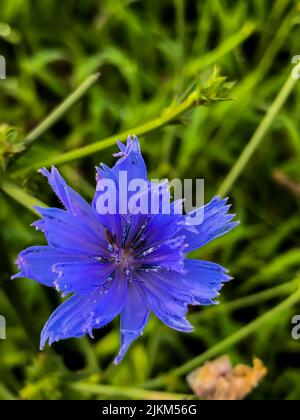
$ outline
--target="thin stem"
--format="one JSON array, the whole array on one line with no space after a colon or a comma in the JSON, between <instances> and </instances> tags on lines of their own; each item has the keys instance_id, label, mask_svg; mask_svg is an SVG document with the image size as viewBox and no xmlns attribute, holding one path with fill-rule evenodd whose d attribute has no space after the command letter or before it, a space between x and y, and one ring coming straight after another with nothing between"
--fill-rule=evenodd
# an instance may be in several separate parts
<instances>
[{"instance_id":1,"label":"thin stem","mask_svg":"<svg viewBox=\"0 0 300 420\"><path fill-rule=\"evenodd\" d=\"M0 383L0 400L16 400L16 397L7 389L3 383Z\"/></svg>"},{"instance_id":2,"label":"thin stem","mask_svg":"<svg viewBox=\"0 0 300 420\"><path fill-rule=\"evenodd\" d=\"M129 134L141 135L148 133L161 127L174 120L183 113L192 107L197 103L198 106L199 91L195 91L189 95L187 99L178 105L172 106L166 110L158 117L146 123L112 136L83 147L49 158L20 169L12 173L13 176L21 176L32 170L38 169L45 166L57 165L81 158L95 153L114 145L117 138L121 141L126 140ZM203 105L207 102L203 101Z\"/></svg>"},{"instance_id":3,"label":"thin stem","mask_svg":"<svg viewBox=\"0 0 300 420\"><path fill-rule=\"evenodd\" d=\"M260 145L271 126L278 113L279 113L293 89L298 79L289 74L288 78L263 119L250 140L223 182L220 187L218 193L221 196L226 195L242 172L246 166L256 150ZM298 65L293 69L293 74L300 71L300 65Z\"/></svg>"},{"instance_id":4,"label":"thin stem","mask_svg":"<svg viewBox=\"0 0 300 420\"><path fill-rule=\"evenodd\" d=\"M98 73L88 77L79 87L48 115L45 119L26 136L25 140L26 146L32 143L59 120L79 99L97 82L100 76L100 73Z\"/></svg>"},{"instance_id":5,"label":"thin stem","mask_svg":"<svg viewBox=\"0 0 300 420\"><path fill-rule=\"evenodd\" d=\"M95 353L94 348L90 342L89 343L88 337L84 336L81 340L78 341L78 345L82 352L84 353L87 365L88 371L92 372L90 373L95 373L100 372L100 367Z\"/></svg>"},{"instance_id":6,"label":"thin stem","mask_svg":"<svg viewBox=\"0 0 300 420\"><path fill-rule=\"evenodd\" d=\"M185 60L185 37L186 33L185 22L185 4L184 0L175 0L174 3L176 15L176 28L178 48L178 57L176 65L176 73L178 81L178 86L176 87L177 91L181 90L183 85L184 77L182 70Z\"/></svg>"},{"instance_id":7,"label":"thin stem","mask_svg":"<svg viewBox=\"0 0 300 420\"><path fill-rule=\"evenodd\" d=\"M148 346L148 353L149 355L148 360L148 364L147 377L151 377L152 371L154 367L155 363L158 353L160 345L162 335L161 331L161 327L160 325L155 329L156 333L151 336L151 339Z\"/></svg>"},{"instance_id":8,"label":"thin stem","mask_svg":"<svg viewBox=\"0 0 300 420\"><path fill-rule=\"evenodd\" d=\"M23 189L12 183L7 181L3 181L0 185L1 189L8 195L20 204L36 215L37 215L39 216L38 212L32 206L47 207L43 202L32 196L25 191Z\"/></svg>"},{"instance_id":9,"label":"thin stem","mask_svg":"<svg viewBox=\"0 0 300 420\"><path fill-rule=\"evenodd\" d=\"M79 382L70 385L70 389L83 393L92 394L102 396L119 397L132 399L151 400L179 400L188 399L192 398L192 395L179 394L153 391L149 391L137 388L125 387L119 387L108 385L91 384Z\"/></svg>"},{"instance_id":10,"label":"thin stem","mask_svg":"<svg viewBox=\"0 0 300 420\"><path fill-rule=\"evenodd\" d=\"M184 375L196 368L200 366L205 362L223 353L229 348L238 343L250 335L262 328L270 322L274 322L276 318L299 302L300 296L300 286L294 293L281 303L236 332L225 339L202 354L192 359L183 365L141 385L142 388L154 388L163 386L168 384L169 380L172 378ZM299 278L298 280L298 286L299 284Z\"/></svg>"},{"instance_id":11,"label":"thin stem","mask_svg":"<svg viewBox=\"0 0 300 420\"><path fill-rule=\"evenodd\" d=\"M215 314L231 312L247 307L252 307L250 306L256 305L283 295L287 295L293 292L297 286L297 282L294 280L289 282L279 285L261 292L237 299L230 302L225 302L218 306L214 306L207 309L201 312L191 315L190 319L192 323L197 322L201 319L210 317Z\"/></svg>"},{"instance_id":12,"label":"thin stem","mask_svg":"<svg viewBox=\"0 0 300 420\"><path fill-rule=\"evenodd\" d=\"M207 53L198 58L191 61L185 66L184 71L184 75L189 76L195 74L204 68L212 65L220 60L224 56L236 48L252 35L256 27L254 23L248 21L241 29L241 30L233 35L227 39L214 50Z\"/></svg>"}]
</instances>

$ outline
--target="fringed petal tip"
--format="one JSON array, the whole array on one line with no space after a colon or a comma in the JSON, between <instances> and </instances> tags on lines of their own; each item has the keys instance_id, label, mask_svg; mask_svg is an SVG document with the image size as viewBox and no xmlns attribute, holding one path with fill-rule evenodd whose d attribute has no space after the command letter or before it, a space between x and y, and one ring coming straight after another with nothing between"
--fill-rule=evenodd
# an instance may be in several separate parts
<instances>
[{"instance_id":1,"label":"fringed petal tip","mask_svg":"<svg viewBox=\"0 0 300 420\"><path fill-rule=\"evenodd\" d=\"M95 177L97 184L102 180L105 179L110 179L116 182L115 175L113 171L109 166L102 162L100 162L99 166L96 166L96 177Z\"/></svg>"},{"instance_id":2,"label":"fringed petal tip","mask_svg":"<svg viewBox=\"0 0 300 420\"><path fill-rule=\"evenodd\" d=\"M19 272L14 274L10 277L10 280L14 280L19 278L23 278L26 277L25 260L24 255L26 255L25 251L27 250L23 251L19 254L17 259L15 262L19 270Z\"/></svg>"},{"instance_id":3,"label":"fringed petal tip","mask_svg":"<svg viewBox=\"0 0 300 420\"><path fill-rule=\"evenodd\" d=\"M129 348L133 342L143 335L143 331L141 330L139 331L125 331L121 332L121 347L119 353L115 358L113 361L113 365L117 365L122 361L126 354Z\"/></svg>"},{"instance_id":4,"label":"fringed petal tip","mask_svg":"<svg viewBox=\"0 0 300 420\"><path fill-rule=\"evenodd\" d=\"M123 357L122 357L118 355L113 361L113 364L116 366L122 361Z\"/></svg>"},{"instance_id":5,"label":"fringed petal tip","mask_svg":"<svg viewBox=\"0 0 300 420\"><path fill-rule=\"evenodd\" d=\"M48 323L47 322L43 330L42 331L40 341L40 345L39 347L40 351L43 351L47 344L50 348L54 343L56 343L66 338L58 332L58 333L55 332L50 330L48 327L49 327Z\"/></svg>"},{"instance_id":6,"label":"fringed petal tip","mask_svg":"<svg viewBox=\"0 0 300 420\"><path fill-rule=\"evenodd\" d=\"M119 353L114 359L113 362L114 365L118 365L123 359L124 358L129 346L130 345L124 345L122 346L121 347Z\"/></svg>"},{"instance_id":7,"label":"fringed petal tip","mask_svg":"<svg viewBox=\"0 0 300 420\"><path fill-rule=\"evenodd\" d=\"M237 221L231 222L232 229L238 226L238 224L239 226L241 222L239 220ZM234 213L234 218L236 216Z\"/></svg>"},{"instance_id":8,"label":"fringed petal tip","mask_svg":"<svg viewBox=\"0 0 300 420\"><path fill-rule=\"evenodd\" d=\"M39 350L42 351L44 350L46 343L44 343L40 342Z\"/></svg>"},{"instance_id":9,"label":"fringed petal tip","mask_svg":"<svg viewBox=\"0 0 300 420\"><path fill-rule=\"evenodd\" d=\"M38 169L37 172L38 173L46 177L49 177L50 175L50 174L49 170L45 167Z\"/></svg>"},{"instance_id":10,"label":"fringed petal tip","mask_svg":"<svg viewBox=\"0 0 300 420\"><path fill-rule=\"evenodd\" d=\"M228 198L221 199L216 195L209 203L202 207L196 209L187 214L186 219L186 225L184 229L187 236L188 252L198 249L215 239L227 233L239 225L239 221L233 221L235 214L229 213L230 205L227 205ZM192 231L191 227L194 227Z\"/></svg>"},{"instance_id":11,"label":"fringed petal tip","mask_svg":"<svg viewBox=\"0 0 300 420\"><path fill-rule=\"evenodd\" d=\"M50 171L45 167L42 168L38 170L38 172L47 178L49 184L54 192L65 208L69 208L69 200L67 196L67 188L68 187L66 182L56 167L52 165Z\"/></svg>"},{"instance_id":12,"label":"fringed petal tip","mask_svg":"<svg viewBox=\"0 0 300 420\"><path fill-rule=\"evenodd\" d=\"M10 280L14 280L19 278L23 278L24 277L24 273L21 271L15 274L10 277Z\"/></svg>"},{"instance_id":13,"label":"fringed petal tip","mask_svg":"<svg viewBox=\"0 0 300 420\"><path fill-rule=\"evenodd\" d=\"M31 224L30 226L35 228L38 231L40 231L44 233L45 232L44 229L44 221L41 219L40 219L36 221Z\"/></svg>"},{"instance_id":14,"label":"fringed petal tip","mask_svg":"<svg viewBox=\"0 0 300 420\"><path fill-rule=\"evenodd\" d=\"M47 324L46 324L43 329L41 333L40 340L39 350L42 351L44 350L47 343L48 341L48 344L50 347L53 341L51 341L49 333L46 334L46 328Z\"/></svg>"},{"instance_id":15,"label":"fringed petal tip","mask_svg":"<svg viewBox=\"0 0 300 420\"><path fill-rule=\"evenodd\" d=\"M124 157L122 156L126 155L127 146L123 143L121 141L117 140L117 142L116 142L119 149L119 152L114 153L113 156L114 157L118 158L120 157Z\"/></svg>"},{"instance_id":16,"label":"fringed petal tip","mask_svg":"<svg viewBox=\"0 0 300 420\"><path fill-rule=\"evenodd\" d=\"M232 281L233 279L234 281L234 277L230 276L232 275L224 274L224 276L222 280L222 286L224 282L225 283Z\"/></svg>"},{"instance_id":17,"label":"fringed petal tip","mask_svg":"<svg viewBox=\"0 0 300 420\"><path fill-rule=\"evenodd\" d=\"M44 167L41 168L37 170L38 173L42 175L46 178L48 179L49 184L51 184L51 182L54 178L54 177L58 175L60 178L60 174L57 168L53 165L51 165L50 171L48 168Z\"/></svg>"},{"instance_id":18,"label":"fringed petal tip","mask_svg":"<svg viewBox=\"0 0 300 420\"><path fill-rule=\"evenodd\" d=\"M55 165L52 164L50 167L50 171L47 167L43 167L38 170L40 171L44 171L48 173L51 173L55 171L59 172L58 171L58 170Z\"/></svg>"},{"instance_id":19,"label":"fringed petal tip","mask_svg":"<svg viewBox=\"0 0 300 420\"><path fill-rule=\"evenodd\" d=\"M118 140L116 142L119 149L119 152L114 153L113 156L119 158L125 157L129 155L131 152L135 150L135 151L140 152L140 146L138 138L136 135L128 135L127 139L126 144Z\"/></svg>"},{"instance_id":20,"label":"fringed petal tip","mask_svg":"<svg viewBox=\"0 0 300 420\"><path fill-rule=\"evenodd\" d=\"M39 350L42 351L44 350L47 344L50 348L52 345L53 344L61 340L59 339L61 338L54 336L46 335L42 332L40 343Z\"/></svg>"},{"instance_id":21,"label":"fringed petal tip","mask_svg":"<svg viewBox=\"0 0 300 420\"><path fill-rule=\"evenodd\" d=\"M119 354L114 358L113 363L113 364L117 366L124 358L130 345L130 344L126 346L125 345L121 347Z\"/></svg>"}]
</instances>

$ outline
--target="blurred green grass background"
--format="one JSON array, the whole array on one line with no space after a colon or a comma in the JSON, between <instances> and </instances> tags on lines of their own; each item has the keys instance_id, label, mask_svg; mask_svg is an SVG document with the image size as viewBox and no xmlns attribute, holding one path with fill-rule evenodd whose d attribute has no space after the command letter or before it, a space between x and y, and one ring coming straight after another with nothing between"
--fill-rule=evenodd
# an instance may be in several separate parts
<instances>
[{"instance_id":1,"label":"blurred green grass background","mask_svg":"<svg viewBox=\"0 0 300 420\"><path fill-rule=\"evenodd\" d=\"M127 131L161 115L164 110L181 99L188 88L207 77L214 65L220 66L222 74L235 83L230 93L234 100L192 108L170 123L139 137L152 178L204 178L207 201L215 194L256 130L292 70L291 57L300 54L300 3L292 0L167 0L163 1L107 0L64 0L1 0L0 17L0 54L7 60L7 80L0 80L0 135L6 125L19 129L18 140L23 138L90 75L100 71L102 78L48 130L44 132L20 158L5 162L7 152L5 135L0 149L2 164L0 184L9 178L25 192L49 205L58 203L43 179L32 169L22 173L24 167L32 168L45 160L50 162L66 152ZM15 270L14 261L19 251L28 246L45 243L43 237L28 225L36 218L26 207L28 200L21 195L18 202L0 190L0 313L7 319L7 340L0 342L0 399L13 398L37 399L143 397L134 390L150 379L181 365L220 343L287 298L294 289L293 281L300 266L300 211L300 107L299 84L295 83L289 98L276 116L254 155L228 192L241 224L235 231L205 247L195 257L217 261L228 268L235 279L224 287L219 308L193 310L190 317L195 325L195 333L186 335L170 330L152 318L143 337L135 343L119 367L112 366L111 361L119 346L118 321L96 333L96 341L85 339L62 342L40 354L37 345L40 330L59 300L57 294L29 280L7 281ZM291 320L300 310L299 304L281 312L250 334L223 349L235 361L249 364L254 354L262 359L269 370L267 378L251 395L251 399L300 399L300 343L291 339ZM102 161L111 164L114 147L107 147L98 152L58 166L68 182L90 200L94 190L94 166ZM162 391L190 394L183 377L170 376ZM89 385L102 385L92 389Z\"/></svg>"}]
</instances>

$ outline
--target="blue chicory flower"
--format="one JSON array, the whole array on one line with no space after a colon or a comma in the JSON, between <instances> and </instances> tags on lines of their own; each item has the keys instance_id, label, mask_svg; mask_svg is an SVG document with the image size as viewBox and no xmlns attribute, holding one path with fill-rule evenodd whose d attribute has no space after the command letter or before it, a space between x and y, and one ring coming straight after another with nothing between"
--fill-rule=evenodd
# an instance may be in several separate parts
<instances>
[{"instance_id":1,"label":"blue chicory flower","mask_svg":"<svg viewBox=\"0 0 300 420\"><path fill-rule=\"evenodd\" d=\"M186 318L189 305L212 305L223 283L230 279L225 269L216 263L186 258L187 253L195 250L234 228L239 223L231 221L235 216L228 213L227 200L216 197L202 208L204 219L200 225L191 227L186 221L188 215L172 211L168 215L159 213L151 215L133 214L128 210L127 214L100 214L97 210L97 201L102 193L99 187L104 180L111 179L117 182L120 171L126 171L129 181L136 178L146 180L150 193L157 187L148 181L146 166L141 153L138 139L129 137L126 145L119 143L120 152L116 155L119 159L112 169L104 165L97 169L97 189L92 205L87 202L68 185L55 167L39 170L46 178L65 208L37 208L42 218L32 225L43 232L48 242L48 246L33 246L21 252L17 260L20 272L12 278L27 277L47 286L54 287L64 295L73 294L56 309L47 322L41 334L41 350L48 340L50 344L60 340L89 334L93 338L93 329L100 329L120 314L121 346L119 354L115 359L116 364L122 360L131 343L142 335L151 311L169 327L179 331L190 332L193 328Z\"/></svg>"}]
</instances>

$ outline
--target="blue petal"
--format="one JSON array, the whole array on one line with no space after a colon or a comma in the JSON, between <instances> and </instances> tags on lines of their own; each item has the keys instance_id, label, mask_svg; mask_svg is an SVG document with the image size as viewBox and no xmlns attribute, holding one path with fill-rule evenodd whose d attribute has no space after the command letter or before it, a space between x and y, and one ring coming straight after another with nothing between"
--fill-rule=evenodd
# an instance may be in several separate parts
<instances>
[{"instance_id":1,"label":"blue petal","mask_svg":"<svg viewBox=\"0 0 300 420\"><path fill-rule=\"evenodd\" d=\"M155 246L160 243L164 243L172 238L178 237L182 231L182 225L184 225L185 220L185 216L178 214L174 214L174 203L171 203L170 207L171 213L169 214L164 214L161 207L158 210L158 214L142 215L141 214L132 216L133 221L132 225L132 229L131 240L135 236L144 222L146 221L147 223L146 229L144 231L144 235L146 239L148 247Z\"/></svg>"},{"instance_id":2,"label":"blue petal","mask_svg":"<svg viewBox=\"0 0 300 420\"><path fill-rule=\"evenodd\" d=\"M60 174L58 170L53 166L52 165L51 172L50 172L45 168L40 169L39 172L47 178L50 185L53 190L64 206L67 210L70 206L69 200L66 192L67 184L66 182Z\"/></svg>"},{"instance_id":3,"label":"blue petal","mask_svg":"<svg viewBox=\"0 0 300 420\"><path fill-rule=\"evenodd\" d=\"M140 179L147 182L147 171L146 166L141 154L139 143L137 138L135 136L132 140L130 136L128 138L126 147L119 144L121 157L112 169L102 163L100 168L96 168L97 172L97 190L94 197L92 205L95 210L98 211L101 222L107 226L113 234L117 234L119 236L121 232L120 215L107 214L103 215L99 210L97 203L100 197L106 192L104 186L106 186L104 180L108 179L114 182L117 195L116 199L117 213L119 213L120 202L119 197L121 193L125 202L122 202L122 208L126 209L125 213L127 213L128 203L129 199L137 192L130 192L128 188L130 181ZM127 181L125 186L123 185L119 188L119 176L121 172L126 173Z\"/></svg>"},{"instance_id":4,"label":"blue petal","mask_svg":"<svg viewBox=\"0 0 300 420\"><path fill-rule=\"evenodd\" d=\"M50 185L55 193L62 203L66 209L71 211L74 215L91 217L92 209L90 205L75 191L69 186L60 174L56 167L52 166L50 173L45 167L38 171L47 178ZM93 218L96 216L92 216L92 220Z\"/></svg>"},{"instance_id":5,"label":"blue petal","mask_svg":"<svg viewBox=\"0 0 300 420\"><path fill-rule=\"evenodd\" d=\"M160 214L152 216L148 225L146 233L147 235L147 244L153 244L165 241L171 239L169 238L174 238L175 235L178 236L178 232L182 229L182 225L184 221L184 216L178 215L174 215Z\"/></svg>"},{"instance_id":6,"label":"blue petal","mask_svg":"<svg viewBox=\"0 0 300 420\"><path fill-rule=\"evenodd\" d=\"M151 309L160 320L173 329L185 332L190 332L193 328L186 318L186 314L188 309L188 304L195 305L208 305L215 304L213 299L217 297L223 283L232 279L226 273L225 269L219 265L211 262L195 260L185 260L184 269L184 273L180 274L174 271L164 272L150 272L140 273L137 278L145 292L148 304Z\"/></svg>"},{"instance_id":7,"label":"blue petal","mask_svg":"<svg viewBox=\"0 0 300 420\"><path fill-rule=\"evenodd\" d=\"M185 275L181 278L182 285L184 285L195 298L196 304L203 305L209 305L216 303L212 300L217 297L222 286L226 282L232 279L227 273L227 270L215 263L206 261L187 259L184 266L185 270Z\"/></svg>"},{"instance_id":8,"label":"blue petal","mask_svg":"<svg viewBox=\"0 0 300 420\"><path fill-rule=\"evenodd\" d=\"M223 235L231 230L238 225L238 222L232 222L232 219L236 216L233 214L227 214L230 206L226 205L227 199L220 200L217 196L212 201L203 207L188 213L187 217L194 216L198 212L203 212L204 219L200 225L189 225L187 224L181 233L186 236L186 241L188 245L186 252L190 252L203 246L209 242Z\"/></svg>"},{"instance_id":9,"label":"blue petal","mask_svg":"<svg viewBox=\"0 0 300 420\"><path fill-rule=\"evenodd\" d=\"M138 238L140 244L142 239L146 241L148 248L158 245L159 243L167 241L175 237L177 233L181 230L185 220L184 216L180 214L174 214L174 204L171 202L170 211L171 215L163 213L162 199L162 195L167 194L165 199L170 204L170 195L169 188L164 184L154 184L149 183L148 188L139 195L141 197L146 196L149 204L149 212L146 214L139 213L135 214L130 213L127 222L130 226L130 229L128 235L128 243L136 243ZM153 207L151 203L151 197L155 197Z\"/></svg>"},{"instance_id":10,"label":"blue petal","mask_svg":"<svg viewBox=\"0 0 300 420\"><path fill-rule=\"evenodd\" d=\"M125 148L118 143L121 153L122 157L118 160L113 168L114 173L116 174L121 171L127 171L129 180L136 179L140 179L147 180L147 169L143 158L141 153L140 146L138 139L135 135L132 139L130 135L128 136L127 143Z\"/></svg>"},{"instance_id":11,"label":"blue petal","mask_svg":"<svg viewBox=\"0 0 300 420\"><path fill-rule=\"evenodd\" d=\"M57 169L53 165L50 172L45 168L39 170L40 173L47 177L49 183L52 188L66 209L73 215L79 218L87 225L92 229L98 231L103 234L103 227L100 225L97 214L90 204L80 196L77 192L67 185L66 181L62 177Z\"/></svg>"},{"instance_id":12,"label":"blue petal","mask_svg":"<svg viewBox=\"0 0 300 420\"><path fill-rule=\"evenodd\" d=\"M119 236L121 232L121 218L118 211L119 205L119 192L118 179L112 169L102 163L101 168L96 167L97 173L96 180L97 178L97 187L92 203L93 210L96 212L99 220L113 235L115 234ZM99 201L101 196L106 197L107 188L106 184L102 184L108 179L113 182L115 187L114 191L110 192L111 195L116 194L115 199L112 195L112 201L115 205L116 209L115 213L102 213L102 200L101 203L101 208L99 211Z\"/></svg>"},{"instance_id":13,"label":"blue petal","mask_svg":"<svg viewBox=\"0 0 300 420\"><path fill-rule=\"evenodd\" d=\"M80 218L73 215L70 212L55 208L50 208L46 209L42 208L37 208L43 218L32 224L44 233L49 244L66 252L76 253L80 253L84 255L97 256L107 251L107 243L103 238L102 228L99 224L99 229L93 229Z\"/></svg>"},{"instance_id":14,"label":"blue petal","mask_svg":"<svg viewBox=\"0 0 300 420\"><path fill-rule=\"evenodd\" d=\"M121 362L127 351L132 342L142 335L142 333L148 321L150 312L147 303L144 293L139 284L133 283L128 284L128 292L127 301L125 306L121 314L121 348L118 356L115 358L114 363L117 364Z\"/></svg>"},{"instance_id":15,"label":"blue petal","mask_svg":"<svg viewBox=\"0 0 300 420\"><path fill-rule=\"evenodd\" d=\"M25 250L20 253L16 262L20 270L20 272L12 277L13 278L25 277L33 279L42 284L48 286L54 286L55 275L52 270L52 266L60 262L73 262L82 260L85 258L76 254L69 254L49 246L34 246Z\"/></svg>"},{"instance_id":16,"label":"blue petal","mask_svg":"<svg viewBox=\"0 0 300 420\"><path fill-rule=\"evenodd\" d=\"M126 300L127 290L127 286L126 282L115 279L108 288L100 287L88 294L80 295L74 295L57 308L55 312L51 315L44 328L41 335L41 339L40 348L43 349L47 341L51 344L60 340L71 338L81 337L88 333L92 338L92 330L100 328L112 321L123 309Z\"/></svg>"},{"instance_id":17,"label":"blue petal","mask_svg":"<svg viewBox=\"0 0 300 420\"><path fill-rule=\"evenodd\" d=\"M158 285L151 282L148 282L146 276L143 281L143 276L139 276L139 280L146 295L148 304L150 308L159 319L169 327L182 332L192 332L193 327L186 318L186 314L188 309L186 301L181 300L181 296L176 295L174 296L170 293L171 289L167 290L161 287L157 287Z\"/></svg>"},{"instance_id":18,"label":"blue petal","mask_svg":"<svg viewBox=\"0 0 300 420\"><path fill-rule=\"evenodd\" d=\"M168 294L168 299L172 298L175 301L181 302L182 304L183 315L185 315L186 309L185 305L189 304L194 305L199 304L193 293L191 289L191 284L185 278L183 274L173 271L159 271L157 272L148 270L150 271L140 274L140 280L141 284L147 284L151 289L163 294L163 295Z\"/></svg>"},{"instance_id":19,"label":"blue petal","mask_svg":"<svg viewBox=\"0 0 300 420\"><path fill-rule=\"evenodd\" d=\"M97 183L100 185L103 179L108 179L113 181L118 191L119 181L119 176L120 172L125 172L127 175L127 191L128 189L128 184L133 180L139 179L147 181L147 169L143 158L141 154L139 142L135 135L133 139L129 136L127 141L127 145L125 147L124 145L120 146L120 141L118 144L121 151L120 154L118 153L121 157L116 163L112 169L106 165L102 163L100 167L96 167L97 173L96 180L97 178ZM94 205L96 208L95 202L101 193L97 191L94 198ZM98 191L100 189L98 185Z\"/></svg>"},{"instance_id":20,"label":"blue petal","mask_svg":"<svg viewBox=\"0 0 300 420\"><path fill-rule=\"evenodd\" d=\"M62 292L65 295L71 292L79 292L81 293L90 291L109 282L110 277L114 271L114 265L111 263L103 263L95 259L85 258L84 260L75 262L63 262L56 264L52 267L53 272L56 274L54 284L57 290Z\"/></svg>"},{"instance_id":21,"label":"blue petal","mask_svg":"<svg viewBox=\"0 0 300 420\"><path fill-rule=\"evenodd\" d=\"M106 164L102 163L101 162L101 167L97 167L96 165L96 179L97 183L102 183L100 182L104 179L109 179L115 182L116 186L118 178L116 176L115 172L109 167Z\"/></svg>"},{"instance_id":22,"label":"blue petal","mask_svg":"<svg viewBox=\"0 0 300 420\"><path fill-rule=\"evenodd\" d=\"M140 264L146 268L149 266L155 266L176 271L181 272L183 271L184 259L184 252L186 247L185 242L185 237L178 237L164 242L157 245L145 246L139 250L138 254L136 257L136 261Z\"/></svg>"}]
</instances>

